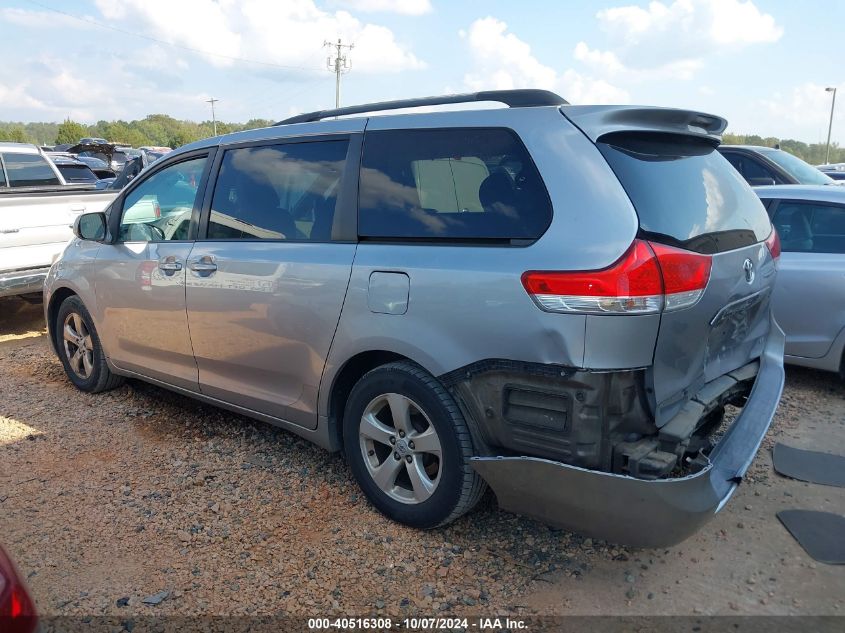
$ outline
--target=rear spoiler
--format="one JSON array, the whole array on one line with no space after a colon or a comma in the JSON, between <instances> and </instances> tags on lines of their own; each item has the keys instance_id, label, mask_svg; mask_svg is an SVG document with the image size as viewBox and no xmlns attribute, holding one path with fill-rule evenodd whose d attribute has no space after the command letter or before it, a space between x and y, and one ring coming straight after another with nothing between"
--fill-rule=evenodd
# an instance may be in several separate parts
<instances>
[{"instance_id":1,"label":"rear spoiler","mask_svg":"<svg viewBox=\"0 0 845 633\"><path fill-rule=\"evenodd\" d=\"M560 108L561 112L589 138L596 143L601 137L614 132L650 132L688 135L710 140L716 144L721 143L721 135L727 125L727 121L722 117L695 111L667 108L635 106L579 106L565 105Z\"/></svg>"}]
</instances>

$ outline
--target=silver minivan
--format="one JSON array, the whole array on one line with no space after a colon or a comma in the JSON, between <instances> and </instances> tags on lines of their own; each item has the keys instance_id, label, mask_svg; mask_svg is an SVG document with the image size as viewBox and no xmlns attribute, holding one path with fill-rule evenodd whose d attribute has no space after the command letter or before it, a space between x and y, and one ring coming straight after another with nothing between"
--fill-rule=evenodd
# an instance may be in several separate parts
<instances>
[{"instance_id":1,"label":"silver minivan","mask_svg":"<svg viewBox=\"0 0 845 633\"><path fill-rule=\"evenodd\" d=\"M140 174L104 213L80 216L73 239L48 274L44 304L52 341L72 383L92 393L115 387L126 377L140 379L281 426L330 450L343 450L353 474L374 506L394 520L423 529L444 525L470 510L489 484L501 507L601 538L637 545L667 545L685 539L725 504L747 470L775 413L783 384L783 334L771 318L770 301L779 252L777 237L757 196L716 149L726 122L719 117L685 110L615 106L573 106L549 91L513 90L373 104L300 115L271 127L199 141L170 153ZM353 118L349 115L426 105L496 100L510 107ZM743 407L738 415L725 416L727 406Z\"/></svg>"}]
</instances>

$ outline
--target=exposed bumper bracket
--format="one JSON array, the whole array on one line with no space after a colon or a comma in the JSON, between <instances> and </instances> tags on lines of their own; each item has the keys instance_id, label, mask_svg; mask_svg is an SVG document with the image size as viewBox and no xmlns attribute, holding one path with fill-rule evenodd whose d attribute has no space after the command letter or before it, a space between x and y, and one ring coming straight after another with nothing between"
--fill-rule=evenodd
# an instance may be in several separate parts
<instances>
[{"instance_id":1,"label":"exposed bumper bracket","mask_svg":"<svg viewBox=\"0 0 845 633\"><path fill-rule=\"evenodd\" d=\"M554 525L613 542L640 547L664 547L679 543L691 535L727 502L750 465L774 416L784 383L783 356L784 334L773 320L769 337L761 359L759 373L743 410L709 455L709 462L701 471L685 477L649 480L585 469L550 460L531 457L477 457L472 459L472 465L494 490L501 508L534 517Z\"/></svg>"}]
</instances>

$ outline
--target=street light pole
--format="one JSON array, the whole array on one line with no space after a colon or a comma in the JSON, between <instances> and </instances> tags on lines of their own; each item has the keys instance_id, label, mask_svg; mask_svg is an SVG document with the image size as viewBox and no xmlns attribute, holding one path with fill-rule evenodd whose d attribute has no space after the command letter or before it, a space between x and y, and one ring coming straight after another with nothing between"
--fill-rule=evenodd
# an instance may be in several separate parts
<instances>
[{"instance_id":1,"label":"street light pole","mask_svg":"<svg viewBox=\"0 0 845 633\"><path fill-rule=\"evenodd\" d=\"M826 92L832 92L832 99L830 115L828 135L827 138L826 157L825 164L829 164L830 160L830 143L832 126L835 104L836 95L837 87L825 87Z\"/></svg>"}]
</instances>

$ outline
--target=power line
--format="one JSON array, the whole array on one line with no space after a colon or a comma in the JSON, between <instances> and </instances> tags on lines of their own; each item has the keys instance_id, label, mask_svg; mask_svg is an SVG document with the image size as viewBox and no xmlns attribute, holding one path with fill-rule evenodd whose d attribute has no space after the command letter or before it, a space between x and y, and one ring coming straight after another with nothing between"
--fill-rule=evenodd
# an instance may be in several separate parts
<instances>
[{"instance_id":1,"label":"power line","mask_svg":"<svg viewBox=\"0 0 845 633\"><path fill-rule=\"evenodd\" d=\"M33 0L26 0L26 2L57 14L63 15L72 19L126 35L136 37L168 46L200 54L236 61L284 69L294 70L317 71L317 68L313 68L281 64L222 54L170 42L96 21L92 19L75 15Z\"/></svg>"},{"instance_id":2,"label":"power line","mask_svg":"<svg viewBox=\"0 0 845 633\"><path fill-rule=\"evenodd\" d=\"M327 67L335 73L336 77L336 100L335 107L340 108L340 78L342 73L351 71L351 63L347 57L343 52L344 48L351 51L355 44L342 45L342 41L339 37L336 44L326 40L323 47L332 47L336 49L335 59L327 58Z\"/></svg>"}]
</instances>

